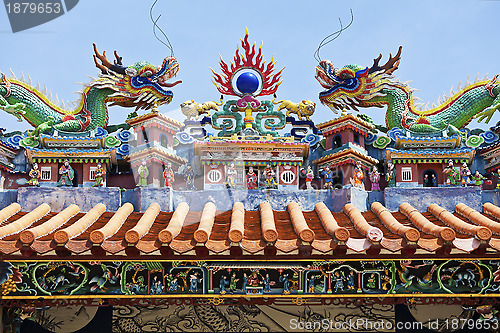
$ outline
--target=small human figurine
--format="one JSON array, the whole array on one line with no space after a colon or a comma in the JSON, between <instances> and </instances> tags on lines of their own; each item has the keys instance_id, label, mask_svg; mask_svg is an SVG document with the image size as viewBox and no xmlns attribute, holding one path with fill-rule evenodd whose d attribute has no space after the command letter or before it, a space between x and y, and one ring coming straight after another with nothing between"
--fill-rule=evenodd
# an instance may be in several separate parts
<instances>
[{"instance_id":1,"label":"small human figurine","mask_svg":"<svg viewBox=\"0 0 500 333\"><path fill-rule=\"evenodd\" d=\"M333 172L330 168L328 165L322 173L322 176L324 176L324 183L323 187L326 189L332 189L333 187Z\"/></svg>"},{"instance_id":2,"label":"small human figurine","mask_svg":"<svg viewBox=\"0 0 500 333\"><path fill-rule=\"evenodd\" d=\"M34 163L32 169L30 170L29 175L31 178L28 182L29 185L39 187L39 180L41 176L41 172L40 171L37 163Z\"/></svg>"},{"instance_id":3,"label":"small human figurine","mask_svg":"<svg viewBox=\"0 0 500 333\"><path fill-rule=\"evenodd\" d=\"M236 172L234 163L231 163L227 170L226 187L229 188L235 188L236 186L236 182L237 170Z\"/></svg>"},{"instance_id":4,"label":"small human figurine","mask_svg":"<svg viewBox=\"0 0 500 333\"><path fill-rule=\"evenodd\" d=\"M425 174L424 177L423 186L426 187L431 187L430 178L429 180L428 174Z\"/></svg>"},{"instance_id":5,"label":"small human figurine","mask_svg":"<svg viewBox=\"0 0 500 333\"><path fill-rule=\"evenodd\" d=\"M475 185L480 187L481 191L482 190L482 186L486 178L482 175L480 174L478 170L476 170L474 175L470 177L475 181Z\"/></svg>"},{"instance_id":6,"label":"small human figurine","mask_svg":"<svg viewBox=\"0 0 500 333\"><path fill-rule=\"evenodd\" d=\"M286 294L290 294L290 288L288 274L286 273L282 275L281 275L278 281L283 283L283 293Z\"/></svg>"},{"instance_id":7,"label":"small human figurine","mask_svg":"<svg viewBox=\"0 0 500 333\"><path fill-rule=\"evenodd\" d=\"M74 171L69 163L69 159L65 159L64 162L63 167L62 165L59 169L59 174L62 176L56 185L57 187L66 186L73 186L74 172Z\"/></svg>"},{"instance_id":8,"label":"small human figurine","mask_svg":"<svg viewBox=\"0 0 500 333\"><path fill-rule=\"evenodd\" d=\"M438 180L435 174L432 174L431 178L431 182L433 187L438 187Z\"/></svg>"},{"instance_id":9,"label":"small human figurine","mask_svg":"<svg viewBox=\"0 0 500 333\"><path fill-rule=\"evenodd\" d=\"M271 285L271 283L269 274L266 274L265 278L263 280L263 292L266 293L270 293L271 291L270 283Z\"/></svg>"},{"instance_id":10,"label":"small human figurine","mask_svg":"<svg viewBox=\"0 0 500 333\"><path fill-rule=\"evenodd\" d=\"M462 186L466 187L471 184L471 172L466 162L464 162L461 169L462 182Z\"/></svg>"},{"instance_id":11,"label":"small human figurine","mask_svg":"<svg viewBox=\"0 0 500 333\"><path fill-rule=\"evenodd\" d=\"M220 290L220 294L225 294L226 292L226 287L229 286L229 282L230 283L227 279L226 275L222 275L220 279L219 286Z\"/></svg>"},{"instance_id":12,"label":"small human figurine","mask_svg":"<svg viewBox=\"0 0 500 333\"><path fill-rule=\"evenodd\" d=\"M190 287L189 291L194 293L198 292L198 283L201 282L202 279L200 278L198 278L198 272L194 272L191 276L190 274Z\"/></svg>"},{"instance_id":13,"label":"small human figurine","mask_svg":"<svg viewBox=\"0 0 500 333\"><path fill-rule=\"evenodd\" d=\"M173 278L169 285L169 291L177 291L178 287L179 287L178 282L178 280L176 276L175 278Z\"/></svg>"},{"instance_id":14,"label":"small human figurine","mask_svg":"<svg viewBox=\"0 0 500 333\"><path fill-rule=\"evenodd\" d=\"M249 286L255 287L260 285L260 281L259 279L258 272L257 270L253 270L251 275L252 276L248 277L248 281L247 281Z\"/></svg>"},{"instance_id":15,"label":"small human figurine","mask_svg":"<svg viewBox=\"0 0 500 333\"><path fill-rule=\"evenodd\" d=\"M257 182L258 178L256 172L255 174L254 170L252 166L250 166L248 172L246 176L246 188L249 189L257 189Z\"/></svg>"},{"instance_id":16,"label":"small human figurine","mask_svg":"<svg viewBox=\"0 0 500 333\"><path fill-rule=\"evenodd\" d=\"M248 277L246 272L244 272L243 275L243 281L242 288L241 290L245 293L246 293L247 289L246 290L248 283Z\"/></svg>"},{"instance_id":17,"label":"small human figurine","mask_svg":"<svg viewBox=\"0 0 500 333\"><path fill-rule=\"evenodd\" d=\"M387 170L385 176L387 182L387 186L390 187L395 187L396 185L396 174L395 170L394 165L390 159L387 163Z\"/></svg>"},{"instance_id":18,"label":"small human figurine","mask_svg":"<svg viewBox=\"0 0 500 333\"><path fill-rule=\"evenodd\" d=\"M352 186L357 187L364 190L365 188L363 181L364 176L363 175L363 171L361 167L361 162L359 161L357 161L355 165L353 176L354 177L350 179Z\"/></svg>"},{"instance_id":19,"label":"small human figurine","mask_svg":"<svg viewBox=\"0 0 500 333\"><path fill-rule=\"evenodd\" d=\"M266 187L269 189L277 188L275 187L278 185L275 179L275 173L271 165L269 164L267 164L266 169L265 167L264 173L266 181Z\"/></svg>"},{"instance_id":20,"label":"small human figurine","mask_svg":"<svg viewBox=\"0 0 500 333\"><path fill-rule=\"evenodd\" d=\"M448 165L443 171L444 174L446 174L446 184L447 186L456 185L457 181L457 172L453 164L453 160L449 160Z\"/></svg>"},{"instance_id":21,"label":"small human figurine","mask_svg":"<svg viewBox=\"0 0 500 333\"><path fill-rule=\"evenodd\" d=\"M315 277L316 276L312 275L311 276L307 281L307 287L308 293L315 293Z\"/></svg>"},{"instance_id":22,"label":"small human figurine","mask_svg":"<svg viewBox=\"0 0 500 333\"><path fill-rule=\"evenodd\" d=\"M344 289L344 277L342 276L341 275L339 271L336 271L333 278L335 281L335 292L336 292L340 289L342 292Z\"/></svg>"},{"instance_id":23,"label":"small human figurine","mask_svg":"<svg viewBox=\"0 0 500 333\"><path fill-rule=\"evenodd\" d=\"M138 177L137 186L141 187L149 185L148 184L148 182L149 170L146 164L146 162L144 159L141 163L141 164L138 169Z\"/></svg>"},{"instance_id":24,"label":"small human figurine","mask_svg":"<svg viewBox=\"0 0 500 333\"><path fill-rule=\"evenodd\" d=\"M91 186L94 187L99 187L103 186L104 180L105 171L104 170L102 167L101 163L98 163L97 165L97 169L96 169L94 174L95 180L93 185Z\"/></svg>"},{"instance_id":25,"label":"small human figurine","mask_svg":"<svg viewBox=\"0 0 500 333\"><path fill-rule=\"evenodd\" d=\"M500 168L498 171L497 169L498 175L498 179L496 187L496 189L500 189Z\"/></svg>"},{"instance_id":26,"label":"small human figurine","mask_svg":"<svg viewBox=\"0 0 500 333\"><path fill-rule=\"evenodd\" d=\"M194 185L195 175L194 171L188 163L186 170L184 174L184 178L186 182L186 189L189 190L197 190L195 186Z\"/></svg>"},{"instance_id":27,"label":"small human figurine","mask_svg":"<svg viewBox=\"0 0 500 333\"><path fill-rule=\"evenodd\" d=\"M229 285L231 294L235 294L234 293L236 290L236 284L239 280L236 276L236 272L233 272L232 277L231 275L230 283Z\"/></svg>"},{"instance_id":28,"label":"small human figurine","mask_svg":"<svg viewBox=\"0 0 500 333\"><path fill-rule=\"evenodd\" d=\"M172 164L169 162L165 168L163 172L163 176L165 181L164 186L167 188L171 188L173 187L173 183L175 180L174 174L174 170L172 168Z\"/></svg>"},{"instance_id":29,"label":"small human figurine","mask_svg":"<svg viewBox=\"0 0 500 333\"><path fill-rule=\"evenodd\" d=\"M367 287L371 289L375 289L376 287L376 278L374 273L373 272L367 280Z\"/></svg>"},{"instance_id":30,"label":"small human figurine","mask_svg":"<svg viewBox=\"0 0 500 333\"><path fill-rule=\"evenodd\" d=\"M309 190L314 190L314 188L312 186L312 182L314 178L314 174L312 170L311 166L309 166L307 167L306 176L306 189Z\"/></svg>"},{"instance_id":31,"label":"small human figurine","mask_svg":"<svg viewBox=\"0 0 500 333\"><path fill-rule=\"evenodd\" d=\"M374 191L380 191L379 180L380 182L380 174L376 166L373 166L372 170L373 171L369 173L369 177L372 185L371 186L371 190Z\"/></svg>"},{"instance_id":32,"label":"small human figurine","mask_svg":"<svg viewBox=\"0 0 500 333\"><path fill-rule=\"evenodd\" d=\"M355 278L354 271L351 270L347 278L347 288L350 289L355 289Z\"/></svg>"}]
</instances>

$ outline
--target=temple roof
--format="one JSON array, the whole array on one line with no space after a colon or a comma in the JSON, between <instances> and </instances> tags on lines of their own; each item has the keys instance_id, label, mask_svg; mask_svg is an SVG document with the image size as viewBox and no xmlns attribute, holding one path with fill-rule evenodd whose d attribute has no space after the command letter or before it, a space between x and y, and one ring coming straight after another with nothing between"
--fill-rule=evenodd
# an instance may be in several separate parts
<instances>
[{"instance_id":1,"label":"temple roof","mask_svg":"<svg viewBox=\"0 0 500 333\"><path fill-rule=\"evenodd\" d=\"M332 120L318 124L316 127L321 130L324 136L335 133L348 128L361 134L366 136L368 131L376 127L372 124L365 121L359 117L350 113L346 113L341 115L341 116Z\"/></svg>"},{"instance_id":2,"label":"temple roof","mask_svg":"<svg viewBox=\"0 0 500 333\"><path fill-rule=\"evenodd\" d=\"M226 258L230 257L253 258L260 255L289 258L304 255L325 259L340 258L356 258L362 255L373 257L386 257L406 255L442 257L457 256L462 258L467 257L497 255L500 250L500 208L489 203L484 204L483 214L463 204L457 204L454 214L435 204L430 205L427 212L420 212L407 203L403 203L398 212L390 212L381 204L376 202L371 205L371 211L361 212L352 204L345 204L343 212L333 213L322 203L318 203L313 211L302 211L297 202L290 202L284 211L274 211L268 202L262 202L257 211L245 210L243 203L236 202L231 211L218 211L212 202L204 205L203 211L191 211L187 203L180 203L174 212L162 212L159 205L154 203L143 213L133 212L133 205L127 202L115 212L106 212L104 204L99 204L86 213L79 212L79 206L71 205L59 213L51 213L48 204L42 204L30 212L20 212L20 204L14 203L0 211L0 248L3 260L27 257L59 258L77 255L83 259L101 257L117 259L127 256L144 256L175 260L195 256L199 258Z\"/></svg>"}]
</instances>

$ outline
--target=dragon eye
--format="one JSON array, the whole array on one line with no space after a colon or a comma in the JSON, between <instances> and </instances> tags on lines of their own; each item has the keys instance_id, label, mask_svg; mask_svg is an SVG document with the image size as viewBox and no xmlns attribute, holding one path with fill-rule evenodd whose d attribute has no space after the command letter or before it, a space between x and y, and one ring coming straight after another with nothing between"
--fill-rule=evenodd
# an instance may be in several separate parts
<instances>
[{"instance_id":1,"label":"dragon eye","mask_svg":"<svg viewBox=\"0 0 500 333\"><path fill-rule=\"evenodd\" d=\"M231 86L234 92L240 95L249 94L255 96L259 94L263 87L262 80L262 76L260 72L252 68L242 68L234 74L231 80Z\"/></svg>"}]
</instances>

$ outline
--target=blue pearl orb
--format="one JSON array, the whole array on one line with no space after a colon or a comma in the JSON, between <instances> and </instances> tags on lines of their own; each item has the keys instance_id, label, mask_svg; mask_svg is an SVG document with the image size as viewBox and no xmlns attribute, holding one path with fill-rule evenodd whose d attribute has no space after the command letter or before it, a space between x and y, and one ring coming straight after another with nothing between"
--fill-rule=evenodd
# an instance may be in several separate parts
<instances>
[{"instance_id":1,"label":"blue pearl orb","mask_svg":"<svg viewBox=\"0 0 500 333\"><path fill-rule=\"evenodd\" d=\"M240 75L239 76L236 81L236 86L239 91L244 94L252 94L258 90L260 83L258 77L254 73L250 72L245 72Z\"/></svg>"}]
</instances>

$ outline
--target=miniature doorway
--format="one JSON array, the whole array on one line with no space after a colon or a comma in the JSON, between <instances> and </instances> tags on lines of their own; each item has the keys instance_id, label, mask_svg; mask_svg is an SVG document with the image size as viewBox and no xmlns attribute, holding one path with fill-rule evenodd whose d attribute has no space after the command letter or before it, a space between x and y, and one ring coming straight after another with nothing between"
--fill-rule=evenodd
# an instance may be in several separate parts
<instances>
[{"instance_id":1,"label":"miniature doorway","mask_svg":"<svg viewBox=\"0 0 500 333\"><path fill-rule=\"evenodd\" d=\"M438 186L438 182L437 173L435 170L431 169L428 169L424 171L422 177L423 177L422 180L423 187L436 187Z\"/></svg>"},{"instance_id":2,"label":"miniature doorway","mask_svg":"<svg viewBox=\"0 0 500 333\"><path fill-rule=\"evenodd\" d=\"M340 170L338 171L333 173L332 184L333 188L336 189L342 189L343 187L343 174L342 170Z\"/></svg>"}]
</instances>

